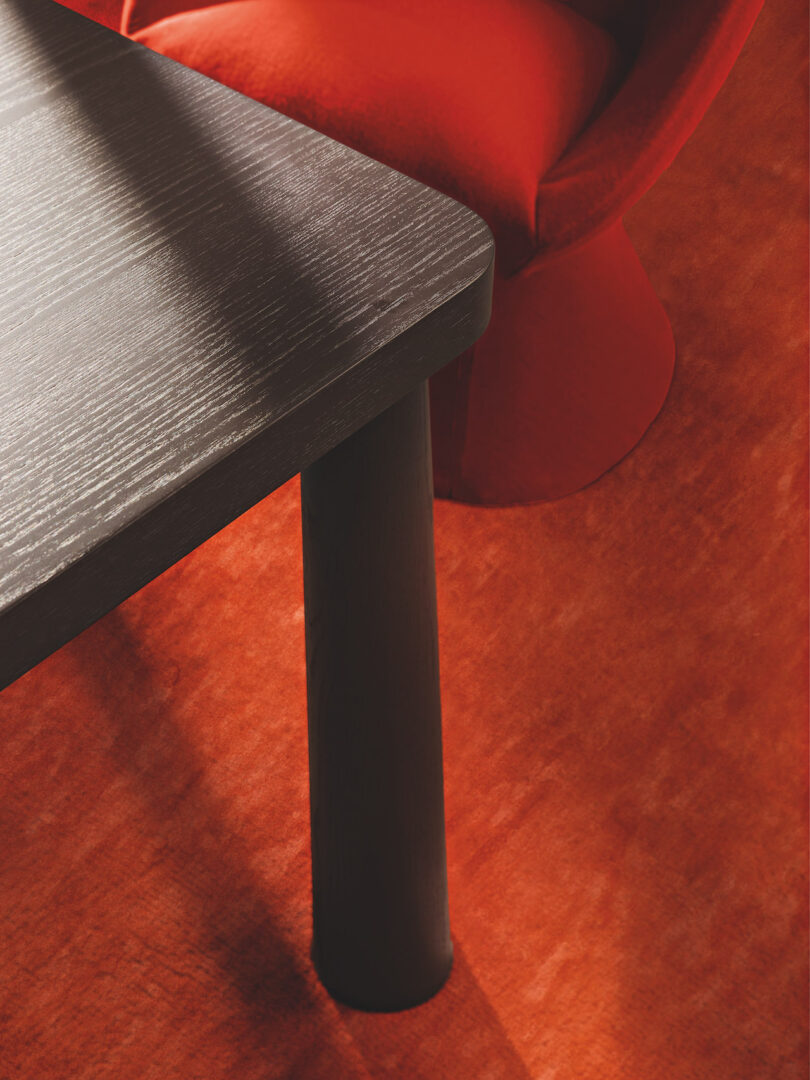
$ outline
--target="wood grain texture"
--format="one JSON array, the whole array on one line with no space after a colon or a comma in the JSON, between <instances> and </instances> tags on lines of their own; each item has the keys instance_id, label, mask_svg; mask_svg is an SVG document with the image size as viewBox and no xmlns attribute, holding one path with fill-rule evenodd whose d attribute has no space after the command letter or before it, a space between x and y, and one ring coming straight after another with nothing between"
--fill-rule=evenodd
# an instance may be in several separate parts
<instances>
[{"instance_id":1,"label":"wood grain texture","mask_svg":"<svg viewBox=\"0 0 810 1080\"><path fill-rule=\"evenodd\" d=\"M0 9L0 221L0 686L5 685L451 360L479 336L488 321L493 247L488 228L465 207L47 0L7 0Z\"/></svg>"},{"instance_id":2,"label":"wood grain texture","mask_svg":"<svg viewBox=\"0 0 810 1080\"><path fill-rule=\"evenodd\" d=\"M448 976L453 957L449 929L444 823L440 691L433 538L433 496L427 385L423 384L303 472L301 487L305 596L313 889L313 958L323 983L337 999L367 1010L398 1010L420 1004L436 992Z\"/></svg>"}]
</instances>

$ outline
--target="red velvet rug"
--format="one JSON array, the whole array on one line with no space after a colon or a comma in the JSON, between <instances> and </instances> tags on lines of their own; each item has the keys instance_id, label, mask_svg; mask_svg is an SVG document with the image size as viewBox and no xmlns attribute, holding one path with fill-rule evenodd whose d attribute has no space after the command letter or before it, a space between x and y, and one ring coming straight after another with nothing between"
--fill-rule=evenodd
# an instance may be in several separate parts
<instances>
[{"instance_id":1,"label":"red velvet rug","mask_svg":"<svg viewBox=\"0 0 810 1080\"><path fill-rule=\"evenodd\" d=\"M499 511L437 503L436 526L443 678L450 890L456 961L450 982L434 1001L401 1015L364 1015L334 1004L316 983L309 964L308 819L298 483L289 484L0 695L2 783L0 803L0 1076L5 1080L365 1080L392 1077L410 1080L802 1080L806 1075L806 372L806 37L804 4L771 0L723 92L673 167L634 211L627 227L672 318L679 349L675 382L665 409L639 448L596 485L559 503Z\"/></svg>"}]
</instances>

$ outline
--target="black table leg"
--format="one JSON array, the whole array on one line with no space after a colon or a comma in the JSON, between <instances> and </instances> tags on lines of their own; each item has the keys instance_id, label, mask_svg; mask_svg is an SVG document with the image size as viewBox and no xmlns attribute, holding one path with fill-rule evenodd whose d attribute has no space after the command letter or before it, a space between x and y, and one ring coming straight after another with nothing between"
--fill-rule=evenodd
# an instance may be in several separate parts
<instances>
[{"instance_id":1,"label":"black table leg","mask_svg":"<svg viewBox=\"0 0 810 1080\"><path fill-rule=\"evenodd\" d=\"M431 998L447 978L452 962L447 899L438 654L432 519L432 484L427 388L425 383L301 473L306 625L314 924L313 959L322 981L335 998L361 1009L385 1011L407 1008Z\"/></svg>"}]
</instances>

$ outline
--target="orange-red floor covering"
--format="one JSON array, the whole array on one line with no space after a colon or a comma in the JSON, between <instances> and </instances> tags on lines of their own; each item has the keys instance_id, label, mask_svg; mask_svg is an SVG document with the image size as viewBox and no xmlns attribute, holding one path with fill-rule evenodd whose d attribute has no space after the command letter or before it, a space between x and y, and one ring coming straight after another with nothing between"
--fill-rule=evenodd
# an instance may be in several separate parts
<instances>
[{"instance_id":1,"label":"orange-red floor covering","mask_svg":"<svg viewBox=\"0 0 810 1080\"><path fill-rule=\"evenodd\" d=\"M638 449L596 485L559 503L501 511L437 503L436 525L444 705L449 873L456 963L448 985L434 1001L401 1015L365 1015L334 1004L315 981L308 959L310 910L302 604L297 481L289 484L0 695L0 1077L4 1080L445 1080L800 1080L806 1076L805 729L805 91L804 4L775 0L767 5L731 78L693 139L628 222L631 234L673 321L679 349L675 382L664 411Z\"/></svg>"}]
</instances>

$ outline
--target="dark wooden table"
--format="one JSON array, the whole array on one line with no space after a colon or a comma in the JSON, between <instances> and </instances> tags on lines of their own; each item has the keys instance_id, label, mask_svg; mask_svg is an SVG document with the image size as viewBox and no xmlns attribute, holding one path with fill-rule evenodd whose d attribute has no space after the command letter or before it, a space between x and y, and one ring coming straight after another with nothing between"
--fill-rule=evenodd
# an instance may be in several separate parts
<instances>
[{"instance_id":1,"label":"dark wooden table","mask_svg":"<svg viewBox=\"0 0 810 1080\"><path fill-rule=\"evenodd\" d=\"M0 687L11 682L293 475L302 473L314 912L313 958L324 985L339 999L366 1009L399 1009L425 1000L443 984L452 961L447 909L427 378L478 338L488 320L493 246L487 227L465 207L47 0L3 0L0 20Z\"/></svg>"}]
</instances>

